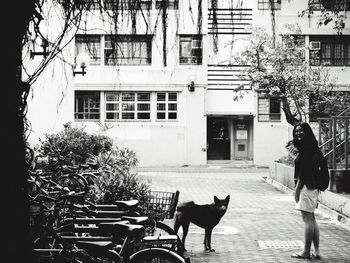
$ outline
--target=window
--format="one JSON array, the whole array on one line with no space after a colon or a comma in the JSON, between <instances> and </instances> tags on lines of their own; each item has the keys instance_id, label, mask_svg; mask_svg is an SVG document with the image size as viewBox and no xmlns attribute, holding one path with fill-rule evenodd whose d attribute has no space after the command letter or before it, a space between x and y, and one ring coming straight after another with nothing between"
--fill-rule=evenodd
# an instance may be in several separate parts
<instances>
[{"instance_id":1,"label":"window","mask_svg":"<svg viewBox=\"0 0 350 263\"><path fill-rule=\"evenodd\" d=\"M287 36L282 36L282 41L284 46L289 49L293 49L296 47L304 47L305 45L305 37L302 35L285 35Z\"/></svg>"},{"instance_id":2,"label":"window","mask_svg":"<svg viewBox=\"0 0 350 263\"><path fill-rule=\"evenodd\" d=\"M137 0L133 1L127 0L104 0L104 3L105 9L110 10L137 10L141 9L150 10L152 7L152 0Z\"/></svg>"},{"instance_id":3,"label":"window","mask_svg":"<svg viewBox=\"0 0 350 263\"><path fill-rule=\"evenodd\" d=\"M180 64L195 65L201 65L202 63L202 36L200 35L192 35L190 36L180 36L180 55L179 53L180 60Z\"/></svg>"},{"instance_id":4,"label":"window","mask_svg":"<svg viewBox=\"0 0 350 263\"><path fill-rule=\"evenodd\" d=\"M167 9L178 9L179 3L179 1L177 0L156 0L156 9L162 9L162 5L163 3L167 5Z\"/></svg>"},{"instance_id":5,"label":"window","mask_svg":"<svg viewBox=\"0 0 350 263\"><path fill-rule=\"evenodd\" d=\"M92 91L75 91L75 120L99 120L100 118L100 92Z\"/></svg>"},{"instance_id":6,"label":"window","mask_svg":"<svg viewBox=\"0 0 350 263\"><path fill-rule=\"evenodd\" d=\"M152 37L148 35L106 35L105 38L105 45L104 49L105 59L105 65L151 65L151 43Z\"/></svg>"},{"instance_id":7,"label":"window","mask_svg":"<svg viewBox=\"0 0 350 263\"><path fill-rule=\"evenodd\" d=\"M177 93L172 93L161 92L157 93L157 120L177 120Z\"/></svg>"},{"instance_id":8,"label":"window","mask_svg":"<svg viewBox=\"0 0 350 263\"><path fill-rule=\"evenodd\" d=\"M270 0L258 0L258 10L270 10ZM274 10L280 10L281 8L281 0L274 0Z\"/></svg>"},{"instance_id":9,"label":"window","mask_svg":"<svg viewBox=\"0 0 350 263\"><path fill-rule=\"evenodd\" d=\"M90 55L91 61L90 60L91 65L99 65L101 60L100 54L101 54L100 36L98 35L76 35L75 40L75 55L77 56L81 53L86 53Z\"/></svg>"},{"instance_id":10,"label":"window","mask_svg":"<svg viewBox=\"0 0 350 263\"><path fill-rule=\"evenodd\" d=\"M106 108L105 106L106 114L106 120L112 121L115 120L149 120L151 107L150 106L150 93L144 92L135 93L133 92L105 92Z\"/></svg>"},{"instance_id":11,"label":"window","mask_svg":"<svg viewBox=\"0 0 350 263\"><path fill-rule=\"evenodd\" d=\"M264 122L273 121L280 121L281 119L281 115L280 102L279 98L275 97L259 97L258 100L258 121Z\"/></svg>"},{"instance_id":12,"label":"window","mask_svg":"<svg viewBox=\"0 0 350 263\"><path fill-rule=\"evenodd\" d=\"M310 46L310 65L315 66L323 65L328 66L350 66L350 37L348 36L341 37L335 36L337 37L333 37L327 36L329 37L311 38L310 36L310 41L320 42L320 47L316 49Z\"/></svg>"},{"instance_id":13,"label":"window","mask_svg":"<svg viewBox=\"0 0 350 263\"><path fill-rule=\"evenodd\" d=\"M348 0L309 0L309 9L312 10L344 10L349 11L350 9L350 1Z\"/></svg>"}]
</instances>

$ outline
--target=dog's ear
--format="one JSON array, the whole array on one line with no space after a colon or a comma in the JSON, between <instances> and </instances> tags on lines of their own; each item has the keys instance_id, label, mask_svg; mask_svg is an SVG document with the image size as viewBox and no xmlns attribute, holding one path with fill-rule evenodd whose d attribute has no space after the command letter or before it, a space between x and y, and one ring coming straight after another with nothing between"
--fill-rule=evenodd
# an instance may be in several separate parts
<instances>
[{"instance_id":1,"label":"dog's ear","mask_svg":"<svg viewBox=\"0 0 350 263\"><path fill-rule=\"evenodd\" d=\"M228 195L225 199L226 202L228 203L230 200L230 195Z\"/></svg>"},{"instance_id":2,"label":"dog's ear","mask_svg":"<svg viewBox=\"0 0 350 263\"><path fill-rule=\"evenodd\" d=\"M214 203L218 203L219 201L218 197L216 196L214 196Z\"/></svg>"}]
</instances>

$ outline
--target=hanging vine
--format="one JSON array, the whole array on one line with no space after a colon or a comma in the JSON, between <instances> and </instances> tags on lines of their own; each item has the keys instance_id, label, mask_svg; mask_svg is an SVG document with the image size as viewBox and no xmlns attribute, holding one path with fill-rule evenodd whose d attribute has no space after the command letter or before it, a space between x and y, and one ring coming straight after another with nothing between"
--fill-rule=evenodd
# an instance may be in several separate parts
<instances>
[{"instance_id":1,"label":"hanging vine","mask_svg":"<svg viewBox=\"0 0 350 263\"><path fill-rule=\"evenodd\" d=\"M168 14L167 12L169 4L169 0L162 0L161 4L162 20L162 24L163 42L163 66L166 67L167 65L167 37L168 19Z\"/></svg>"},{"instance_id":2,"label":"hanging vine","mask_svg":"<svg viewBox=\"0 0 350 263\"><path fill-rule=\"evenodd\" d=\"M212 22L213 40L213 50L216 54L218 51L218 28L217 11L218 5L217 0L211 0L212 18Z\"/></svg>"},{"instance_id":3,"label":"hanging vine","mask_svg":"<svg viewBox=\"0 0 350 263\"><path fill-rule=\"evenodd\" d=\"M275 12L275 0L269 0L270 13L271 19L272 36L272 46L274 49L276 42L276 29Z\"/></svg>"},{"instance_id":4,"label":"hanging vine","mask_svg":"<svg viewBox=\"0 0 350 263\"><path fill-rule=\"evenodd\" d=\"M197 34L200 35L202 34L202 15L203 17L202 8L202 0L198 0L198 10L197 25Z\"/></svg>"}]
</instances>

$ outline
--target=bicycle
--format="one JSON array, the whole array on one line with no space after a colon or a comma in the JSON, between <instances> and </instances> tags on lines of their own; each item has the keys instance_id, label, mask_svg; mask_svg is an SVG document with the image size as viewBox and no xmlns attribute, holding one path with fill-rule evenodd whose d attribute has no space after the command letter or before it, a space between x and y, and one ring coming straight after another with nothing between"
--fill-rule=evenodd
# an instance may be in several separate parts
<instances>
[{"instance_id":1,"label":"bicycle","mask_svg":"<svg viewBox=\"0 0 350 263\"><path fill-rule=\"evenodd\" d=\"M66 194L68 192L73 191L80 194L86 194L88 191L88 183L84 177L78 174L72 173L68 166L66 169L66 173L61 175L54 179L51 173L40 170L33 171L29 171L29 176L27 180L29 189L29 197L34 198L42 193L53 197L57 197L62 194Z\"/></svg>"},{"instance_id":2,"label":"bicycle","mask_svg":"<svg viewBox=\"0 0 350 263\"><path fill-rule=\"evenodd\" d=\"M137 244L140 243L136 237L143 236L144 225L131 224L125 221L103 222L98 224L98 228L86 227L84 231L94 232L94 236L84 236L68 235L67 229L55 229L49 225L41 226L46 232L41 232L43 236L38 238L34 241L34 254L38 262L69 262L129 262L133 263L150 262L184 262L190 262L190 258L184 258L173 251L169 249L157 247L149 247L145 249L140 248ZM52 201L51 197L43 197L43 201L47 198ZM149 242L146 239L142 242ZM109 233L113 235L105 235ZM176 235L173 239L177 239Z\"/></svg>"},{"instance_id":3,"label":"bicycle","mask_svg":"<svg viewBox=\"0 0 350 263\"><path fill-rule=\"evenodd\" d=\"M68 200L66 204L65 214L61 214L62 222L60 225L78 224L82 226L96 224L103 222L113 222L117 219L126 220L132 224L139 224L143 225L145 230L144 235L147 236L147 244L153 243L154 247L156 245L170 248L181 254L184 252L181 240L172 228L159 220L153 219L146 216L137 211L139 207L139 200L117 201L115 205L97 205L85 200L83 196L72 196L68 195L64 198ZM174 235L176 238L174 241Z\"/></svg>"}]
</instances>

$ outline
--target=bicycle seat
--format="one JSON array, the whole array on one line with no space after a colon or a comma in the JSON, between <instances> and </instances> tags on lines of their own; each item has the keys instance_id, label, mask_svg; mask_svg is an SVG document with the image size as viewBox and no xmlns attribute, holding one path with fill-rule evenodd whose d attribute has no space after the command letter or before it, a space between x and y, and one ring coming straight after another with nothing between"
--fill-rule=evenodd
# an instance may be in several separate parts
<instances>
[{"instance_id":1,"label":"bicycle seat","mask_svg":"<svg viewBox=\"0 0 350 263\"><path fill-rule=\"evenodd\" d=\"M124 208L128 208L128 209L137 207L139 203L139 201L137 200L131 200L127 201L115 201L116 204Z\"/></svg>"},{"instance_id":2,"label":"bicycle seat","mask_svg":"<svg viewBox=\"0 0 350 263\"><path fill-rule=\"evenodd\" d=\"M115 234L119 236L127 236L138 235L144 228L144 226L140 225L126 223L120 222L118 222L114 224L113 229L113 234Z\"/></svg>"},{"instance_id":3,"label":"bicycle seat","mask_svg":"<svg viewBox=\"0 0 350 263\"><path fill-rule=\"evenodd\" d=\"M148 221L148 217L146 216L123 216L122 219L127 220L132 224L142 224Z\"/></svg>"},{"instance_id":4,"label":"bicycle seat","mask_svg":"<svg viewBox=\"0 0 350 263\"><path fill-rule=\"evenodd\" d=\"M67 224L71 223L78 224L97 224L109 222L118 222L122 220L119 218L66 218L63 222L63 224Z\"/></svg>"},{"instance_id":5,"label":"bicycle seat","mask_svg":"<svg viewBox=\"0 0 350 263\"><path fill-rule=\"evenodd\" d=\"M113 242L105 241L77 241L76 244L78 248L84 249L88 251L101 252L103 252L102 253L106 251L114 248L114 246Z\"/></svg>"},{"instance_id":6,"label":"bicycle seat","mask_svg":"<svg viewBox=\"0 0 350 263\"><path fill-rule=\"evenodd\" d=\"M119 220L121 221L112 222L108 222L98 223L99 231L100 229L101 233L110 233L114 231L114 228L115 224L120 223L127 224L130 222L126 220Z\"/></svg>"}]
</instances>

